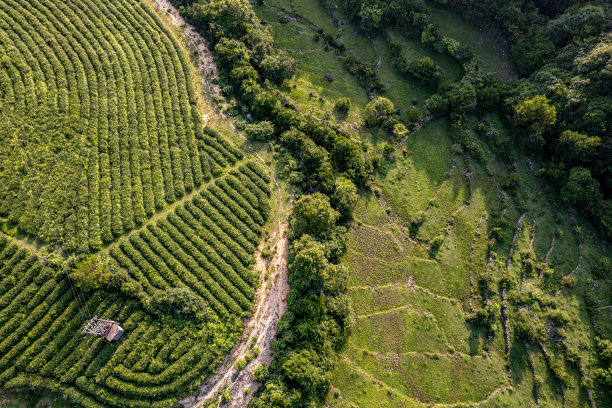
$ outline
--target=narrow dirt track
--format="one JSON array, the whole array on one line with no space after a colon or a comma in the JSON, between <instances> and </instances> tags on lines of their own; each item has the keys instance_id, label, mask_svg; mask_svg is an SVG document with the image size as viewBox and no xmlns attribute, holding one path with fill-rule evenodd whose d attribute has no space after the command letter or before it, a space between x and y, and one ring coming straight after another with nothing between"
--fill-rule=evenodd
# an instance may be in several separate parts
<instances>
[{"instance_id":1,"label":"narrow dirt track","mask_svg":"<svg viewBox=\"0 0 612 408\"><path fill-rule=\"evenodd\" d=\"M149 0L153 5L157 12L166 15L174 26L181 30L186 40L194 49L197 53L198 67L201 73L201 82L203 87L204 93L208 96L219 93L219 86L212 82L213 79L218 79L218 71L214 61L213 54L209 49L206 41L193 26L189 25L180 14L177 8L172 5L169 0Z\"/></svg>"},{"instance_id":2,"label":"narrow dirt track","mask_svg":"<svg viewBox=\"0 0 612 408\"><path fill-rule=\"evenodd\" d=\"M179 402L186 408L200 407L207 401L213 399L228 386L228 390L232 398L226 406L231 407L245 407L259 385L252 377L253 369L262 364L269 365L273 358L272 351L270 345L276 334L276 326L281 317L287 309L286 297L289 291L289 286L287 282L287 258L289 250L288 240L286 235L287 223L281 225L280 229L276 232L272 242L276 242L276 251L274 257L268 262L261 257L262 242L256 254L256 268L261 277L261 283L256 295L254 315L247 324L241 340L227 357L217 373L202 384L197 395L186 398ZM260 354L256 357L242 370L236 366L236 362L243 358L256 347L260 348ZM244 393L249 388L249 394ZM266 270L269 276L266 278Z\"/></svg>"}]
</instances>

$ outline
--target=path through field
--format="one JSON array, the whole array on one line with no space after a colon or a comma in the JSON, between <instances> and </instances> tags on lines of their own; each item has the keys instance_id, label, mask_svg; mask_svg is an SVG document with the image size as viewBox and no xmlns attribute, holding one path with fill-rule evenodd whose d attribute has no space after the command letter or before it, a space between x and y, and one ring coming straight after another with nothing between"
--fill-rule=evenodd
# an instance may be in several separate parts
<instances>
[{"instance_id":1,"label":"path through field","mask_svg":"<svg viewBox=\"0 0 612 408\"><path fill-rule=\"evenodd\" d=\"M289 250L288 240L286 234L287 222L276 233L272 242L276 241L276 251L272 261L266 261L261 257L262 242L256 254L256 267L261 277L261 284L256 296L255 307L252 318L248 322L241 340L214 375L201 385L199 392L196 396L191 396L179 402L188 408L201 407L205 401L213 399L228 386L228 390L232 398L227 407L244 407L260 384L252 378L253 369L262 364L269 365L273 358L272 351L270 345L275 336L277 323L287 308L286 297L289 291L289 286L287 282L287 258ZM253 358L246 368L240 370L235 363L251 352L256 346L260 349L259 355ZM249 388L249 394L244 393Z\"/></svg>"},{"instance_id":2,"label":"path through field","mask_svg":"<svg viewBox=\"0 0 612 408\"><path fill-rule=\"evenodd\" d=\"M197 52L198 68L202 73L201 81L205 94L208 96L219 93L219 86L211 81L218 78L218 71L214 61L213 54L209 49L206 41L193 26L189 25L180 14L177 8L172 5L169 0L151 0L157 11L168 16L171 23L182 31L188 44Z\"/></svg>"}]
</instances>

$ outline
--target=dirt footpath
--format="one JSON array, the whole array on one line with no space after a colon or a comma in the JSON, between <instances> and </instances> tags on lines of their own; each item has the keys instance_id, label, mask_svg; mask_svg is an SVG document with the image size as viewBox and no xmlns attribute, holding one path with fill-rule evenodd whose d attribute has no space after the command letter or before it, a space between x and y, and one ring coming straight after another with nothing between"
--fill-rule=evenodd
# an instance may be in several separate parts
<instances>
[{"instance_id":1,"label":"dirt footpath","mask_svg":"<svg viewBox=\"0 0 612 408\"><path fill-rule=\"evenodd\" d=\"M189 397L179 402L184 406L190 408L203 406L205 402L213 399L228 386L228 390L231 396L231 401L223 406L234 407L245 407L260 384L252 378L253 369L262 364L269 365L273 358L272 351L270 347L271 341L275 338L277 322L287 309L286 297L289 291L289 286L287 282L287 258L289 250L288 240L286 234L287 225L285 222L270 241L276 244L276 250L272 259L267 261L262 258L261 253L264 243L260 244L256 256L256 270L260 275L261 282L255 298L255 309L252 317L248 322L240 342L226 358L218 372L201 385L198 395ZM251 352L256 347L260 348L260 354L251 361L243 370L239 370L235 363ZM244 393L248 388L249 394Z\"/></svg>"},{"instance_id":2,"label":"dirt footpath","mask_svg":"<svg viewBox=\"0 0 612 408\"><path fill-rule=\"evenodd\" d=\"M215 94L219 94L220 90L219 86L211 81L218 78L218 71L212 53L209 49L205 40L197 31L194 27L186 23L186 22L177 9L171 4L169 0L150 0L158 12L162 13L168 16L172 24L182 31L187 41L194 49L197 53L198 59L198 68L202 74L201 82L203 86L204 92L207 96Z\"/></svg>"},{"instance_id":3,"label":"dirt footpath","mask_svg":"<svg viewBox=\"0 0 612 408\"><path fill-rule=\"evenodd\" d=\"M252 375L255 368L262 364L269 365L273 358L270 346L275 336L278 322L287 309L286 297L289 291L287 280L287 261L289 246L286 234L287 223L281 223L280 217L276 229L267 242L261 242L255 254L256 258L255 272L260 276L260 284L255 296L253 315L246 323L244 332L240 341L226 358L216 374L200 385L199 393L179 401L184 407L193 408L204 406L206 401L211 401L227 388L231 396L231 401L223 406L228 407L245 407L260 384L253 380ZM201 83L207 96L219 93L219 86L211 82L219 77L213 57L203 37L179 15L179 11L167 0L150 0L157 11L167 16L172 24L181 30L187 41L197 53L198 67L201 73ZM244 369L239 370L236 363L257 348L261 351ZM276 250L271 260L262 259L262 250L267 243ZM279 218L282 205L279 200ZM257 155L267 167L262 157ZM227 121L232 127L234 123ZM275 187L279 187L274 179ZM249 394L244 393L248 388Z\"/></svg>"}]
</instances>

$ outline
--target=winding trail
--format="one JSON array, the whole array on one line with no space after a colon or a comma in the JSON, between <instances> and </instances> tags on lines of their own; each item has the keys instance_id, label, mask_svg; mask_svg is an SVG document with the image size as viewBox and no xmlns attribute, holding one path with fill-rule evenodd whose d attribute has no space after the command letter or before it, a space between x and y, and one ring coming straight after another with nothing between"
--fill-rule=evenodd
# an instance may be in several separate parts
<instances>
[{"instance_id":1,"label":"winding trail","mask_svg":"<svg viewBox=\"0 0 612 408\"><path fill-rule=\"evenodd\" d=\"M197 54L198 64L198 68L201 72L201 83L206 96L210 96L213 94L219 94L220 90L219 86L212 81L219 78L217 66L214 62L213 55L208 46L206 41L193 26L189 25L180 14L178 9L171 4L169 0L149 0L157 12L168 17L173 26L181 30L187 42L194 50Z\"/></svg>"},{"instance_id":2,"label":"winding trail","mask_svg":"<svg viewBox=\"0 0 612 408\"><path fill-rule=\"evenodd\" d=\"M508 359L510 355L510 337L508 307L508 303L506 299L506 295L507 289L505 285L502 288L500 297L501 301L502 323L504 327L505 345L505 354ZM515 233L510 247L508 256L506 264L506 271L509 272L512 261L514 247L518 238L518 235L520 228L527 213L522 213L517 222L515 229ZM509 374L509 378L511 378L511 369L509 364L508 368Z\"/></svg>"},{"instance_id":3,"label":"winding trail","mask_svg":"<svg viewBox=\"0 0 612 408\"><path fill-rule=\"evenodd\" d=\"M241 340L226 358L217 373L201 384L198 394L184 399L179 402L186 408L192 408L204 406L205 402L213 399L227 387L232 399L225 407L245 407L260 384L251 377L255 368L262 364L269 365L273 358L271 347L271 342L275 337L278 322L287 309L286 297L289 292L287 262L289 247L286 231L288 223L284 223L279 230L275 232L272 242L276 242L276 253L271 261L264 260L261 253L264 243L260 244L256 254L256 268L260 275L261 283L256 295L253 317L248 321ZM261 351L244 369L240 370L236 363L250 353L257 346ZM245 394L245 389L249 389L249 394Z\"/></svg>"}]
</instances>

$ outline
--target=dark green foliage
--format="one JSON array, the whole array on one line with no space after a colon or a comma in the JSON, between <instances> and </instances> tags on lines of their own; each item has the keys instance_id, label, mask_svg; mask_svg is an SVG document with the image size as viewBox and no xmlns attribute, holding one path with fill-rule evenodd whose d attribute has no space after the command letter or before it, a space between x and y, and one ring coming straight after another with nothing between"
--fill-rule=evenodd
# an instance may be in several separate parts
<instances>
[{"instance_id":1,"label":"dark green foliage","mask_svg":"<svg viewBox=\"0 0 612 408\"><path fill-rule=\"evenodd\" d=\"M590 172L587 168L579 167L573 167L566 182L561 190L561 196L564 201L571 204L577 204L585 206L591 205L597 203L601 198L600 187L598 181L593 178Z\"/></svg>"},{"instance_id":2,"label":"dark green foliage","mask_svg":"<svg viewBox=\"0 0 612 408\"><path fill-rule=\"evenodd\" d=\"M327 273L327 269L328 263L325 245L314 240L312 236L308 235L303 235L300 239L293 242L291 246L288 266L290 271L289 282L292 288L296 289L300 292L305 293L319 290L323 287Z\"/></svg>"},{"instance_id":3,"label":"dark green foliage","mask_svg":"<svg viewBox=\"0 0 612 408\"><path fill-rule=\"evenodd\" d=\"M475 313L469 316L468 316L467 320L481 327L485 328L489 335L493 335L500 318L501 314L501 309L499 303L492 303L480 309Z\"/></svg>"},{"instance_id":4,"label":"dark green foliage","mask_svg":"<svg viewBox=\"0 0 612 408\"><path fill-rule=\"evenodd\" d=\"M269 372L268 368L264 365L259 365L261 366L256 367L253 372L253 378L257 381L261 382L265 382L269 376Z\"/></svg>"},{"instance_id":5,"label":"dark green foliage","mask_svg":"<svg viewBox=\"0 0 612 408\"><path fill-rule=\"evenodd\" d=\"M366 106L363 112L363 118L366 126L385 126L390 127L391 121L395 112L394 104L389 99L382 97L377 97L369 102Z\"/></svg>"},{"instance_id":6,"label":"dark green foliage","mask_svg":"<svg viewBox=\"0 0 612 408\"><path fill-rule=\"evenodd\" d=\"M335 184L335 190L331 198L331 204L340 214L342 218L346 219L350 217L359 197L357 193L357 189L354 183L350 180L344 177L337 177Z\"/></svg>"},{"instance_id":7,"label":"dark green foliage","mask_svg":"<svg viewBox=\"0 0 612 408\"><path fill-rule=\"evenodd\" d=\"M347 97L343 97L338 99L335 104L335 109L346 114L347 113L348 113L351 107L351 99Z\"/></svg>"},{"instance_id":8,"label":"dark green foliage","mask_svg":"<svg viewBox=\"0 0 612 408\"><path fill-rule=\"evenodd\" d=\"M282 365L282 375L286 377L290 382L294 382L309 395L313 395L322 398L329 388L329 372L326 371L317 353L307 349L303 349L289 357Z\"/></svg>"},{"instance_id":9,"label":"dark green foliage","mask_svg":"<svg viewBox=\"0 0 612 408\"><path fill-rule=\"evenodd\" d=\"M169 289L164 291L159 291L153 295L150 301L149 306L151 312L160 316L169 315L179 319L188 319L193 318L201 320L207 316L203 313L206 309L205 305L201 298L195 295L190 289L183 287Z\"/></svg>"},{"instance_id":10,"label":"dark green foliage","mask_svg":"<svg viewBox=\"0 0 612 408\"><path fill-rule=\"evenodd\" d=\"M77 264L72 271L70 271L69 275L75 282L77 286L85 291L89 291L99 289L107 286L111 281L113 273L108 257L98 257L94 255L89 255Z\"/></svg>"},{"instance_id":11,"label":"dark green foliage","mask_svg":"<svg viewBox=\"0 0 612 408\"><path fill-rule=\"evenodd\" d=\"M537 317L533 316L526 308L521 308L513 316L512 321L512 325L514 329L515 335L517 338L526 340L530 342L535 342L544 340L546 337L546 331L543 322L537 320Z\"/></svg>"},{"instance_id":12,"label":"dark green foliage","mask_svg":"<svg viewBox=\"0 0 612 408\"><path fill-rule=\"evenodd\" d=\"M443 113L447 111L448 105L448 100L442 96L438 94L433 94L430 98L426 100L424 106L429 112L434 113Z\"/></svg>"},{"instance_id":13,"label":"dark green foliage","mask_svg":"<svg viewBox=\"0 0 612 408\"><path fill-rule=\"evenodd\" d=\"M277 54L268 56L261 61L261 70L264 77L269 79L273 82L280 83L284 80L292 77L296 69L296 62L285 53L281 52Z\"/></svg>"},{"instance_id":14,"label":"dark green foliage","mask_svg":"<svg viewBox=\"0 0 612 408\"><path fill-rule=\"evenodd\" d=\"M296 202L289 219L290 231L291 237L296 239L306 234L311 235L316 238L323 238L327 236L333 228L340 214L331 207L329 198L321 193L316 193L311 195L306 195Z\"/></svg>"},{"instance_id":15,"label":"dark green foliage","mask_svg":"<svg viewBox=\"0 0 612 408\"><path fill-rule=\"evenodd\" d=\"M244 124L243 129L249 139L263 141L267 141L272 139L274 132L274 126L272 122L266 121L260 121L262 122L251 124Z\"/></svg>"},{"instance_id":16,"label":"dark green foliage","mask_svg":"<svg viewBox=\"0 0 612 408\"><path fill-rule=\"evenodd\" d=\"M596 265L592 269L593 275L598 278L607 278L612 270L612 263L609 257L601 257Z\"/></svg>"}]
</instances>

